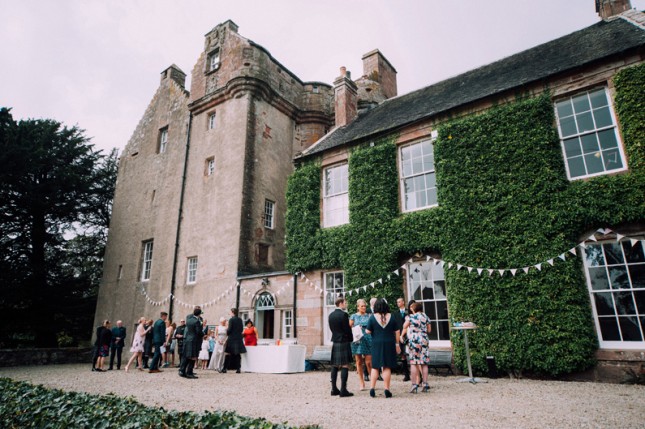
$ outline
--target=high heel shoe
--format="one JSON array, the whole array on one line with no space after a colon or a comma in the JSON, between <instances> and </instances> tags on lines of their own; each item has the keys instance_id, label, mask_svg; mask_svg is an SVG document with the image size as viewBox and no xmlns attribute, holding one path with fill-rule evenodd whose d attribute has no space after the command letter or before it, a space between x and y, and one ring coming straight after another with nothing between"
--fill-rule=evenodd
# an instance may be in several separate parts
<instances>
[{"instance_id":1,"label":"high heel shoe","mask_svg":"<svg viewBox=\"0 0 645 429\"><path fill-rule=\"evenodd\" d=\"M429 391L429 387L428 383L424 383L422 390L423 393L424 391L424 393Z\"/></svg>"},{"instance_id":2,"label":"high heel shoe","mask_svg":"<svg viewBox=\"0 0 645 429\"><path fill-rule=\"evenodd\" d=\"M392 397L392 393L389 390L385 389L384 392L386 398L390 398Z\"/></svg>"},{"instance_id":3,"label":"high heel shoe","mask_svg":"<svg viewBox=\"0 0 645 429\"><path fill-rule=\"evenodd\" d=\"M372 398L376 397L375 396L375 389L371 388L369 393Z\"/></svg>"},{"instance_id":4,"label":"high heel shoe","mask_svg":"<svg viewBox=\"0 0 645 429\"><path fill-rule=\"evenodd\" d=\"M417 384L413 384L411 389L410 392L411 393L415 393L415 395L418 391L418 389L419 385Z\"/></svg>"}]
</instances>

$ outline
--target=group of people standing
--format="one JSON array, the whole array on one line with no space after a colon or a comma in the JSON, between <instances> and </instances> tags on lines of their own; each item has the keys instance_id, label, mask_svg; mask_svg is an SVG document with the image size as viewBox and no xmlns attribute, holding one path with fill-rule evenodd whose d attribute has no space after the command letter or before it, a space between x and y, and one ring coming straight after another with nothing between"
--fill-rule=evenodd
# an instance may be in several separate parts
<instances>
[{"instance_id":1,"label":"group of people standing","mask_svg":"<svg viewBox=\"0 0 645 429\"><path fill-rule=\"evenodd\" d=\"M365 390L365 381L370 381L370 397L376 397L376 381L381 378L384 383L384 397L389 398L393 396L390 390L391 370L398 366L397 359L401 354L405 376L404 381L412 381L410 393L417 393L420 386L423 392L428 392L428 366L430 362L429 343L429 334L432 328L429 318L423 313L421 304L411 300L406 310L404 298L397 299L397 309L391 311L386 299L372 298L369 309L364 299L357 300L357 312L350 317L345 311L347 306L345 298L338 298L335 303L337 308L329 315L329 325L332 332L331 379L331 395L343 397L354 396L347 389L349 365L355 360L361 390ZM339 371L341 376L341 387L336 386ZM351 330L360 327L360 335L355 335Z\"/></svg>"},{"instance_id":2,"label":"group of people standing","mask_svg":"<svg viewBox=\"0 0 645 429\"><path fill-rule=\"evenodd\" d=\"M198 377L193 373L198 360L202 361L202 368L212 369L224 373L230 368L239 373L241 369L241 354L246 352L245 341L250 345L257 345L257 332L251 321L247 321L247 329L243 329L243 323L236 308L231 309L230 320L222 317L219 324L213 330L209 330L200 307L196 306L191 314L181 320L179 326L169 321L167 312L161 312L158 321L153 321L144 317L140 318L131 341L131 356L125 367L126 373L134 363L139 371L147 369L149 373L160 373L161 369L175 364L174 354L177 350L179 357L179 376L191 379ZM92 371L102 372L105 359L112 349L109 370L112 370L115 357L117 370L121 369L121 359L127 331L120 320L113 329L108 319L97 330Z\"/></svg>"}]
</instances>

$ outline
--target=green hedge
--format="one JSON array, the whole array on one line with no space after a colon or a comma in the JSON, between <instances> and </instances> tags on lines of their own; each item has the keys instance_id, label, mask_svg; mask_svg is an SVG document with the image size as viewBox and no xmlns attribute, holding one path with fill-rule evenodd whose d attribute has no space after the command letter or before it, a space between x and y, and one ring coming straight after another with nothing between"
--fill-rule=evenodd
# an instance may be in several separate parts
<instances>
[{"instance_id":1,"label":"green hedge","mask_svg":"<svg viewBox=\"0 0 645 429\"><path fill-rule=\"evenodd\" d=\"M0 389L2 393L0 404L0 426L8 428L110 428L114 427L122 429L159 428L191 429L196 428L249 428L266 429L291 427L283 424L274 424L262 418L257 419L241 416L229 411L206 411L202 413L171 411L161 408L144 406L131 397L123 398L111 394L102 396L51 389L5 378L0 378Z\"/></svg>"},{"instance_id":2,"label":"green hedge","mask_svg":"<svg viewBox=\"0 0 645 429\"><path fill-rule=\"evenodd\" d=\"M287 228L289 242L288 269L294 272L315 269L344 269L347 290L363 286L391 272L416 253L438 252L444 260L477 267L504 268L531 266L573 248L582 237L600 227L612 227L645 220L645 64L623 70L615 78L616 104L630 169L628 173L570 182L567 178L555 122L553 104L548 93L490 109L482 114L452 121L439 127L439 137L434 147L440 207L403 214L399 213L396 136L352 149L349 158L350 224L335 228L320 229L321 167L317 159L299 166L289 182ZM447 269L445 274L451 320L473 320L481 327L470 337L473 368L477 373L486 373L486 355L495 355L498 367L505 371L557 375L585 369L594 364L593 354L597 344L581 259L571 258L539 271L494 277ZM368 289L366 296L376 295L394 298L402 294L401 278L395 277L392 282L377 290ZM465 358L461 335L453 334L456 363L465 370Z\"/></svg>"}]
</instances>

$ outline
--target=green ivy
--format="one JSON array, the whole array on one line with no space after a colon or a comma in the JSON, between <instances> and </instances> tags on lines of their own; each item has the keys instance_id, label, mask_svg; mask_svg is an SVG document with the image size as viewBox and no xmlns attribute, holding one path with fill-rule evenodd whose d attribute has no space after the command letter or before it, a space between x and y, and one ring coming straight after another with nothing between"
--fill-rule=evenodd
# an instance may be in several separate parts
<instances>
[{"instance_id":1,"label":"green ivy","mask_svg":"<svg viewBox=\"0 0 645 429\"><path fill-rule=\"evenodd\" d=\"M288 270L297 271L316 269L344 269L347 289L354 289L386 276L416 253L438 252L444 260L479 267L504 268L532 266L575 246L581 237L601 226L612 227L645 220L645 65L622 70L615 78L616 108L621 124L630 169L629 173L570 182L567 178L549 93L492 108L480 115L454 120L440 126L434 149L440 207L403 214L399 213L396 135L352 150L349 157L350 224L335 228L320 229L320 190L321 166L316 159L299 166L289 182L287 229L289 237ZM587 369L593 364L597 343L581 259L569 258L536 272L488 276L451 269L445 271L450 319L475 321L480 328L469 337L473 368L477 373L486 373L486 355L493 355L500 370L556 375ZM360 293L360 297L377 295L392 299L402 294L401 278L393 276L386 286ZM466 370L462 336L456 332L452 334L457 365ZM294 236L304 240L295 244Z\"/></svg>"},{"instance_id":2,"label":"green ivy","mask_svg":"<svg viewBox=\"0 0 645 429\"><path fill-rule=\"evenodd\" d=\"M173 411L143 405L131 397L122 398L112 394L100 396L52 389L0 377L0 389L3 393L3 399L0 403L0 420L3 428L109 428L116 427L124 429L147 428L174 428L179 429L208 428L259 428L263 429L280 428L290 428L285 424L274 424L262 418L253 418L240 416L230 411L206 411L202 413Z\"/></svg>"}]
</instances>

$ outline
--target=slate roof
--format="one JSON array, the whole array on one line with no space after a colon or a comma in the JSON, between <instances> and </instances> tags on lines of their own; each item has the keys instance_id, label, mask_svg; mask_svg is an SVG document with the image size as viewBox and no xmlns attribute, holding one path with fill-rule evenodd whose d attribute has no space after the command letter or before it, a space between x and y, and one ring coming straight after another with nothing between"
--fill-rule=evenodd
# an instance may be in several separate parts
<instances>
[{"instance_id":1,"label":"slate roof","mask_svg":"<svg viewBox=\"0 0 645 429\"><path fill-rule=\"evenodd\" d=\"M349 124L334 130L304 152L300 158L304 158L350 142L362 140L380 133L436 115L462 105L551 77L564 71L589 64L607 57L619 55L634 49L645 46L645 31L636 25L621 18L599 22L586 28L495 62L404 95L390 99L362 114Z\"/></svg>"}]
</instances>

